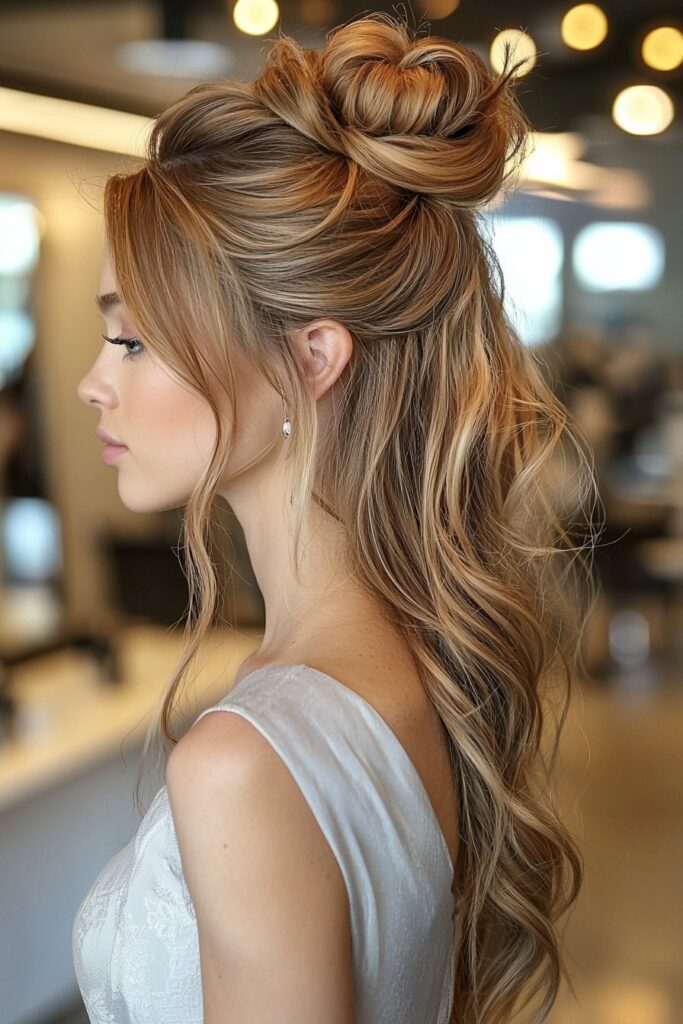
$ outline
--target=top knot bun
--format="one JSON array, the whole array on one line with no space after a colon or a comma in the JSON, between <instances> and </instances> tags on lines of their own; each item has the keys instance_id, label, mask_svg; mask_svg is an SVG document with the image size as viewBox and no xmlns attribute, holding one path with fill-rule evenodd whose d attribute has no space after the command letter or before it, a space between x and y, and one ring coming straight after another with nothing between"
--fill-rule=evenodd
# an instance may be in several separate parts
<instances>
[{"instance_id":1,"label":"top knot bun","mask_svg":"<svg viewBox=\"0 0 683 1024\"><path fill-rule=\"evenodd\" d=\"M509 50L504 71L496 77L477 54L466 45L439 37L415 39L408 27L388 14L376 13L332 30L322 51L304 50L291 38L280 37L269 52L264 70L253 85L259 98L288 123L326 148L355 160L365 171L396 188L445 199L459 206L483 205L495 195L512 169L511 161L525 143L529 125L512 92L512 77L523 60L511 65Z\"/></svg>"}]
</instances>

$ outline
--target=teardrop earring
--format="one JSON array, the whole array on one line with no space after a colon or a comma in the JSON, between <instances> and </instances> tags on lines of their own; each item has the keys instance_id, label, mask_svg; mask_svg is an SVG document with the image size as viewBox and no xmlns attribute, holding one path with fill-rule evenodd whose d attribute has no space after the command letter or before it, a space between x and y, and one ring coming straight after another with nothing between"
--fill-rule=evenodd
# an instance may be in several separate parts
<instances>
[{"instance_id":1,"label":"teardrop earring","mask_svg":"<svg viewBox=\"0 0 683 1024\"><path fill-rule=\"evenodd\" d=\"M286 418L285 419L282 426L282 433L285 438L289 437L291 433L291 422L288 416L285 403L284 396L281 395Z\"/></svg>"}]
</instances>

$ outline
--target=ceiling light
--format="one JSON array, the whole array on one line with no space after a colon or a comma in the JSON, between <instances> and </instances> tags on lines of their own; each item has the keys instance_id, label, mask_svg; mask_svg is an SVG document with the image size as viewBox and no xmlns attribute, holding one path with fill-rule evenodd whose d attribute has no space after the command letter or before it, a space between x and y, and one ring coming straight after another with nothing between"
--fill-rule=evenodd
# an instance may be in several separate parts
<instances>
[{"instance_id":1,"label":"ceiling light","mask_svg":"<svg viewBox=\"0 0 683 1024\"><path fill-rule=\"evenodd\" d=\"M499 73L504 71L507 47L511 49L511 57L513 62L522 58L529 58L527 62L515 72L515 77L521 77L527 74L536 63L537 49L535 42L528 34L518 29L507 29L498 33L493 40L490 48L489 57L492 68Z\"/></svg>"},{"instance_id":2,"label":"ceiling light","mask_svg":"<svg viewBox=\"0 0 683 1024\"><path fill-rule=\"evenodd\" d=\"M607 36L608 24L606 16L600 7L591 3L585 3L574 6L566 12L561 22L561 36L564 43L571 48L584 51L592 49L600 45Z\"/></svg>"},{"instance_id":3,"label":"ceiling light","mask_svg":"<svg viewBox=\"0 0 683 1024\"><path fill-rule=\"evenodd\" d=\"M144 156L148 137L152 124L151 118L123 111L104 108L98 106L0 87L0 129L109 152L125 153L135 156Z\"/></svg>"},{"instance_id":4,"label":"ceiling light","mask_svg":"<svg viewBox=\"0 0 683 1024\"><path fill-rule=\"evenodd\" d=\"M276 0L237 0L233 12L233 19L236 26L240 31L250 35L263 35L274 27L280 16L280 10Z\"/></svg>"},{"instance_id":5,"label":"ceiling light","mask_svg":"<svg viewBox=\"0 0 683 1024\"><path fill-rule=\"evenodd\" d=\"M677 28L670 26L662 26L649 32L644 38L641 51L644 62L655 70L668 71L676 69L683 61L683 33Z\"/></svg>"},{"instance_id":6,"label":"ceiling light","mask_svg":"<svg viewBox=\"0 0 683 1024\"><path fill-rule=\"evenodd\" d=\"M621 90L613 102L612 116L615 123L626 132L636 135L652 135L662 133L671 123L674 116L673 102L665 91L655 85L634 85Z\"/></svg>"}]
</instances>

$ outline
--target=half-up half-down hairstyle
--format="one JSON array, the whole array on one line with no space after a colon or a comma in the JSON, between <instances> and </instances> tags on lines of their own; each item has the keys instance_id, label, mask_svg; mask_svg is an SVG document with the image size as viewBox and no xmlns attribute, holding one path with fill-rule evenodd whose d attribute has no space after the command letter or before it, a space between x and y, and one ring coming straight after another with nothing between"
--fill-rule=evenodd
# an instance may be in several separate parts
<instances>
[{"instance_id":1,"label":"half-up half-down hairstyle","mask_svg":"<svg viewBox=\"0 0 683 1024\"><path fill-rule=\"evenodd\" d=\"M181 548L190 594L182 657L159 701L142 757L155 745L161 759L175 743L172 716L196 660L201 639L214 623L222 587L211 550L211 513L238 430L234 371L236 352L280 394L295 429L287 441L288 488L296 522L293 571L298 573L300 533L312 500L342 525L348 538L348 569L389 612L413 651L423 683L448 732L460 810L461 943L456 958L452 1024L508 1024L514 1012L539 997L532 1021L545 1021L565 972L558 921L580 893L583 857L557 809L553 769L593 590L585 543L576 545L558 507L549 469L566 443L572 447L578 508L591 497L594 480L590 455L532 353L517 337L504 313L499 268L482 229L480 208L496 197L524 148L528 125L513 95L514 63L496 77L470 48L444 38L422 38L390 15L372 14L331 31L321 51L307 50L285 35L277 38L255 82L224 81L198 85L156 117L143 166L109 178L105 191L105 224L117 283L143 341L190 387L209 401L218 426L215 451L184 510ZM317 430L316 407L287 337L319 317L346 325L354 340L352 356L335 384L330 430ZM560 708L554 744L546 752L543 727Z\"/></svg>"}]
</instances>

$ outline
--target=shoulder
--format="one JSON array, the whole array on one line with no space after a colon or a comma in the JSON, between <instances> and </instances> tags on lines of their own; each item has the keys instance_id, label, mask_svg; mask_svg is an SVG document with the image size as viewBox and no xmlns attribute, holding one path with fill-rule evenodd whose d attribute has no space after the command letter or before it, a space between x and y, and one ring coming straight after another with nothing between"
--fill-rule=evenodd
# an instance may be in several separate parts
<instances>
[{"instance_id":1,"label":"shoulder","mask_svg":"<svg viewBox=\"0 0 683 1024\"><path fill-rule=\"evenodd\" d=\"M239 714L217 710L203 716L176 745L167 760L166 781L182 865L197 918L206 1024L220 1024L237 1019L245 1024L270 1018L303 1023L324 1019L332 1024L354 1024L351 941L348 898L340 868L305 798L284 762L256 726Z\"/></svg>"},{"instance_id":2,"label":"shoulder","mask_svg":"<svg viewBox=\"0 0 683 1024\"><path fill-rule=\"evenodd\" d=\"M278 757L271 745L255 725L238 713L212 709L199 720L195 722L170 753L166 768L167 787L177 790L193 788L198 784L204 787L207 795L211 789L225 786L228 782L234 785L239 775L245 782L255 774L268 768L277 769Z\"/></svg>"}]
</instances>

